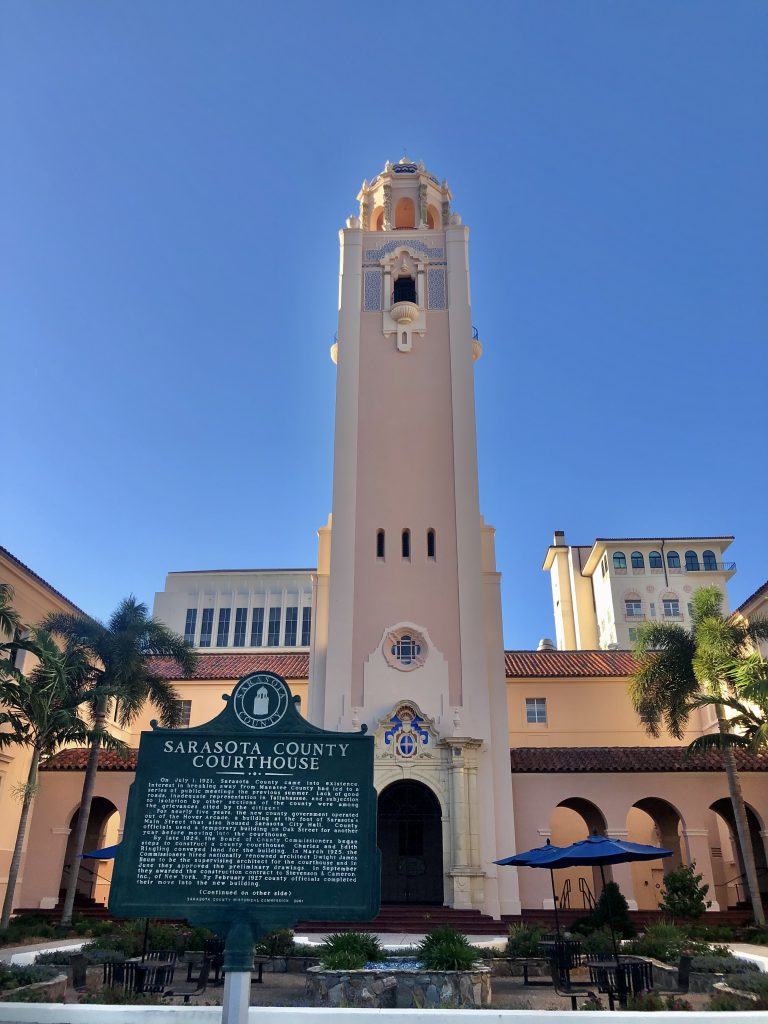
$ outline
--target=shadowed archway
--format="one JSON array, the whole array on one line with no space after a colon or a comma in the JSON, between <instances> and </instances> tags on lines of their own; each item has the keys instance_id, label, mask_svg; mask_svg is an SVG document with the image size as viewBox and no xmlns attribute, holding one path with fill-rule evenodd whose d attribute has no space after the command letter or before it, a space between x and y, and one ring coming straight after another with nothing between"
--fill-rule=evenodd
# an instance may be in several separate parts
<instances>
[{"instance_id":1,"label":"shadowed archway","mask_svg":"<svg viewBox=\"0 0 768 1024\"><path fill-rule=\"evenodd\" d=\"M378 800L378 843L381 853L381 903L426 903L443 904L443 890L442 814L438 799L428 787L418 781L402 780L391 784L382 791Z\"/></svg>"}]
</instances>

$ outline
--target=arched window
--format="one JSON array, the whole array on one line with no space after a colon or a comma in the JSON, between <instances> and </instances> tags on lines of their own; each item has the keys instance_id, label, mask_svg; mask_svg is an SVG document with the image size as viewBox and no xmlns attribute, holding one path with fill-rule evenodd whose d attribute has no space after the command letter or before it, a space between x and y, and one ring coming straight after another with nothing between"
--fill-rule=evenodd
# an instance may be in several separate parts
<instances>
[{"instance_id":1,"label":"arched window","mask_svg":"<svg viewBox=\"0 0 768 1024\"><path fill-rule=\"evenodd\" d=\"M384 211L383 207L377 207L373 212L371 219L371 230L376 231L383 231Z\"/></svg>"},{"instance_id":2,"label":"arched window","mask_svg":"<svg viewBox=\"0 0 768 1024\"><path fill-rule=\"evenodd\" d=\"M404 197L398 200L395 210L395 229L415 229L415 205L412 199Z\"/></svg>"},{"instance_id":3,"label":"arched window","mask_svg":"<svg viewBox=\"0 0 768 1024\"><path fill-rule=\"evenodd\" d=\"M429 205L427 213L427 227L430 229L435 230L439 228L441 224L441 219L440 214L436 207Z\"/></svg>"},{"instance_id":4,"label":"arched window","mask_svg":"<svg viewBox=\"0 0 768 1024\"><path fill-rule=\"evenodd\" d=\"M633 569L644 569L644 558L642 553L638 551L634 551L631 555L631 564Z\"/></svg>"},{"instance_id":5,"label":"arched window","mask_svg":"<svg viewBox=\"0 0 768 1024\"><path fill-rule=\"evenodd\" d=\"M700 566L697 553L692 550L687 550L685 553L685 565L686 571L700 571Z\"/></svg>"},{"instance_id":6,"label":"arched window","mask_svg":"<svg viewBox=\"0 0 768 1024\"><path fill-rule=\"evenodd\" d=\"M671 550L667 552L667 562L668 568L673 569L679 569L681 564L679 554L677 551Z\"/></svg>"},{"instance_id":7,"label":"arched window","mask_svg":"<svg viewBox=\"0 0 768 1024\"><path fill-rule=\"evenodd\" d=\"M416 287L416 282L411 276L401 276L394 281L393 298L394 303L404 301L417 302Z\"/></svg>"},{"instance_id":8,"label":"arched window","mask_svg":"<svg viewBox=\"0 0 768 1024\"><path fill-rule=\"evenodd\" d=\"M711 550L705 550L703 553L703 566L706 571L717 571L717 561L715 553Z\"/></svg>"},{"instance_id":9,"label":"arched window","mask_svg":"<svg viewBox=\"0 0 768 1024\"><path fill-rule=\"evenodd\" d=\"M623 552L615 552L613 555L613 569L626 570L627 566L626 557Z\"/></svg>"},{"instance_id":10,"label":"arched window","mask_svg":"<svg viewBox=\"0 0 768 1024\"><path fill-rule=\"evenodd\" d=\"M662 558L660 552L656 551L651 551L649 554L649 567L652 569L659 569L663 568Z\"/></svg>"},{"instance_id":11,"label":"arched window","mask_svg":"<svg viewBox=\"0 0 768 1024\"><path fill-rule=\"evenodd\" d=\"M383 559L385 555L385 531L382 529L378 529L376 535L376 558Z\"/></svg>"},{"instance_id":12,"label":"arched window","mask_svg":"<svg viewBox=\"0 0 768 1024\"><path fill-rule=\"evenodd\" d=\"M405 559L410 559L410 530L404 529L402 532L401 544L402 548L402 557Z\"/></svg>"},{"instance_id":13,"label":"arched window","mask_svg":"<svg viewBox=\"0 0 768 1024\"><path fill-rule=\"evenodd\" d=\"M435 533L434 529L429 529L427 532L427 557L430 559L435 559L436 555L436 550Z\"/></svg>"}]
</instances>

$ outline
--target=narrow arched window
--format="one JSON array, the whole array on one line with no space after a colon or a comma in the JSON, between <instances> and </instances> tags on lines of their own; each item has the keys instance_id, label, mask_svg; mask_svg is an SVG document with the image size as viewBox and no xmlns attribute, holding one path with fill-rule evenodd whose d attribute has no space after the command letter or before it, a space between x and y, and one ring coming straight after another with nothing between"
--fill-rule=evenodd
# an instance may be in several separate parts
<instances>
[{"instance_id":1,"label":"narrow arched window","mask_svg":"<svg viewBox=\"0 0 768 1024\"><path fill-rule=\"evenodd\" d=\"M410 530L404 529L402 533L401 543L402 547L402 557L405 559L410 559L410 539L411 541Z\"/></svg>"},{"instance_id":2,"label":"narrow arched window","mask_svg":"<svg viewBox=\"0 0 768 1024\"><path fill-rule=\"evenodd\" d=\"M405 301L416 303L416 283L413 277L407 276L401 276L394 281L393 298L394 303Z\"/></svg>"},{"instance_id":3,"label":"narrow arched window","mask_svg":"<svg viewBox=\"0 0 768 1024\"><path fill-rule=\"evenodd\" d=\"M667 554L667 564L670 569L679 569L681 564L680 561L680 557L678 551L670 550Z\"/></svg>"},{"instance_id":4,"label":"narrow arched window","mask_svg":"<svg viewBox=\"0 0 768 1024\"><path fill-rule=\"evenodd\" d=\"M717 561L715 553L711 550L705 550L703 553L703 566L706 571L717 571Z\"/></svg>"},{"instance_id":5,"label":"narrow arched window","mask_svg":"<svg viewBox=\"0 0 768 1024\"><path fill-rule=\"evenodd\" d=\"M434 529L429 529L427 532L427 557L430 559L435 559L436 555L436 548L435 533Z\"/></svg>"},{"instance_id":6,"label":"narrow arched window","mask_svg":"<svg viewBox=\"0 0 768 1024\"><path fill-rule=\"evenodd\" d=\"M627 566L626 557L623 552L615 552L613 555L613 565L614 569L621 569L626 570Z\"/></svg>"},{"instance_id":7,"label":"narrow arched window","mask_svg":"<svg viewBox=\"0 0 768 1024\"><path fill-rule=\"evenodd\" d=\"M652 569L659 569L663 568L663 564L662 559L660 552L656 551L651 551L649 554L649 567Z\"/></svg>"},{"instance_id":8,"label":"narrow arched window","mask_svg":"<svg viewBox=\"0 0 768 1024\"><path fill-rule=\"evenodd\" d=\"M642 553L638 551L634 551L631 555L631 564L633 569L644 569L644 558Z\"/></svg>"},{"instance_id":9,"label":"narrow arched window","mask_svg":"<svg viewBox=\"0 0 768 1024\"><path fill-rule=\"evenodd\" d=\"M686 571L700 571L700 566L697 553L692 550L687 550L685 553L685 565Z\"/></svg>"},{"instance_id":10,"label":"narrow arched window","mask_svg":"<svg viewBox=\"0 0 768 1024\"><path fill-rule=\"evenodd\" d=\"M385 555L385 531L382 529L378 529L376 536L376 558L383 559Z\"/></svg>"}]
</instances>

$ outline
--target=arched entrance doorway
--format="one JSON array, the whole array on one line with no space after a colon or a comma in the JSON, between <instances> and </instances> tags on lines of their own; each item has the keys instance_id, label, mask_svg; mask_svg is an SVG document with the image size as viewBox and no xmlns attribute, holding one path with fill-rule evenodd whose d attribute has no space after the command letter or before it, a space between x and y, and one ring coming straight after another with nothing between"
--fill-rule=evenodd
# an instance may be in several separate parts
<instances>
[{"instance_id":1,"label":"arched entrance doorway","mask_svg":"<svg viewBox=\"0 0 768 1024\"><path fill-rule=\"evenodd\" d=\"M443 904L443 862L441 810L439 802L428 786L410 779L392 783L382 791L378 800L378 843L381 854L381 899L383 903Z\"/></svg>"},{"instance_id":2,"label":"arched entrance doorway","mask_svg":"<svg viewBox=\"0 0 768 1024\"><path fill-rule=\"evenodd\" d=\"M733 807L730 798L720 798L709 807L727 827L727 835L730 842L732 861L725 860L722 843L712 851L713 870L715 875L717 898L722 907L748 906L750 899L749 888L747 884L744 864L737 836ZM764 904L768 895L768 860L761 836L761 823L754 809L747 804L745 806L760 891Z\"/></svg>"},{"instance_id":3,"label":"arched entrance doorway","mask_svg":"<svg viewBox=\"0 0 768 1024\"><path fill-rule=\"evenodd\" d=\"M667 874L685 862L682 840L683 822L678 810L666 800L656 797L645 797L635 802L629 810L627 818L628 841L648 845L672 849L672 856L652 861L635 862L631 866L634 893L639 910L656 910L660 902L664 881Z\"/></svg>"},{"instance_id":4,"label":"arched entrance doorway","mask_svg":"<svg viewBox=\"0 0 768 1024\"><path fill-rule=\"evenodd\" d=\"M120 818L117 808L110 800L102 797L93 797L83 851L87 852L113 845L118 841L118 833ZM82 901L94 900L99 903L106 903L111 880L113 860L82 860L78 867L77 900ZM79 810L73 815L69 824L70 834L65 856L60 888L63 892L68 885L72 863L72 849L74 834L79 814Z\"/></svg>"}]
</instances>

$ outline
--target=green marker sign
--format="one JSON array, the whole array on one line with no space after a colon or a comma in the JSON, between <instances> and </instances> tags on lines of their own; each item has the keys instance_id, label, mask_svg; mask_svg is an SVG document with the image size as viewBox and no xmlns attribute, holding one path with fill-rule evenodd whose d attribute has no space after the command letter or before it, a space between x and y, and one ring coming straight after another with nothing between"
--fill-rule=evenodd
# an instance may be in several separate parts
<instances>
[{"instance_id":1,"label":"green marker sign","mask_svg":"<svg viewBox=\"0 0 768 1024\"><path fill-rule=\"evenodd\" d=\"M361 733L339 733L319 729L302 718L283 678L264 671L240 679L218 717L201 726L185 729L154 729L141 735L136 777L130 791L123 838L117 852L109 902L113 914L129 917L179 917L226 934L229 970L245 970L253 937L308 919L368 920L379 910L380 863L376 840L376 795L373 785L373 738Z\"/></svg>"}]
</instances>

